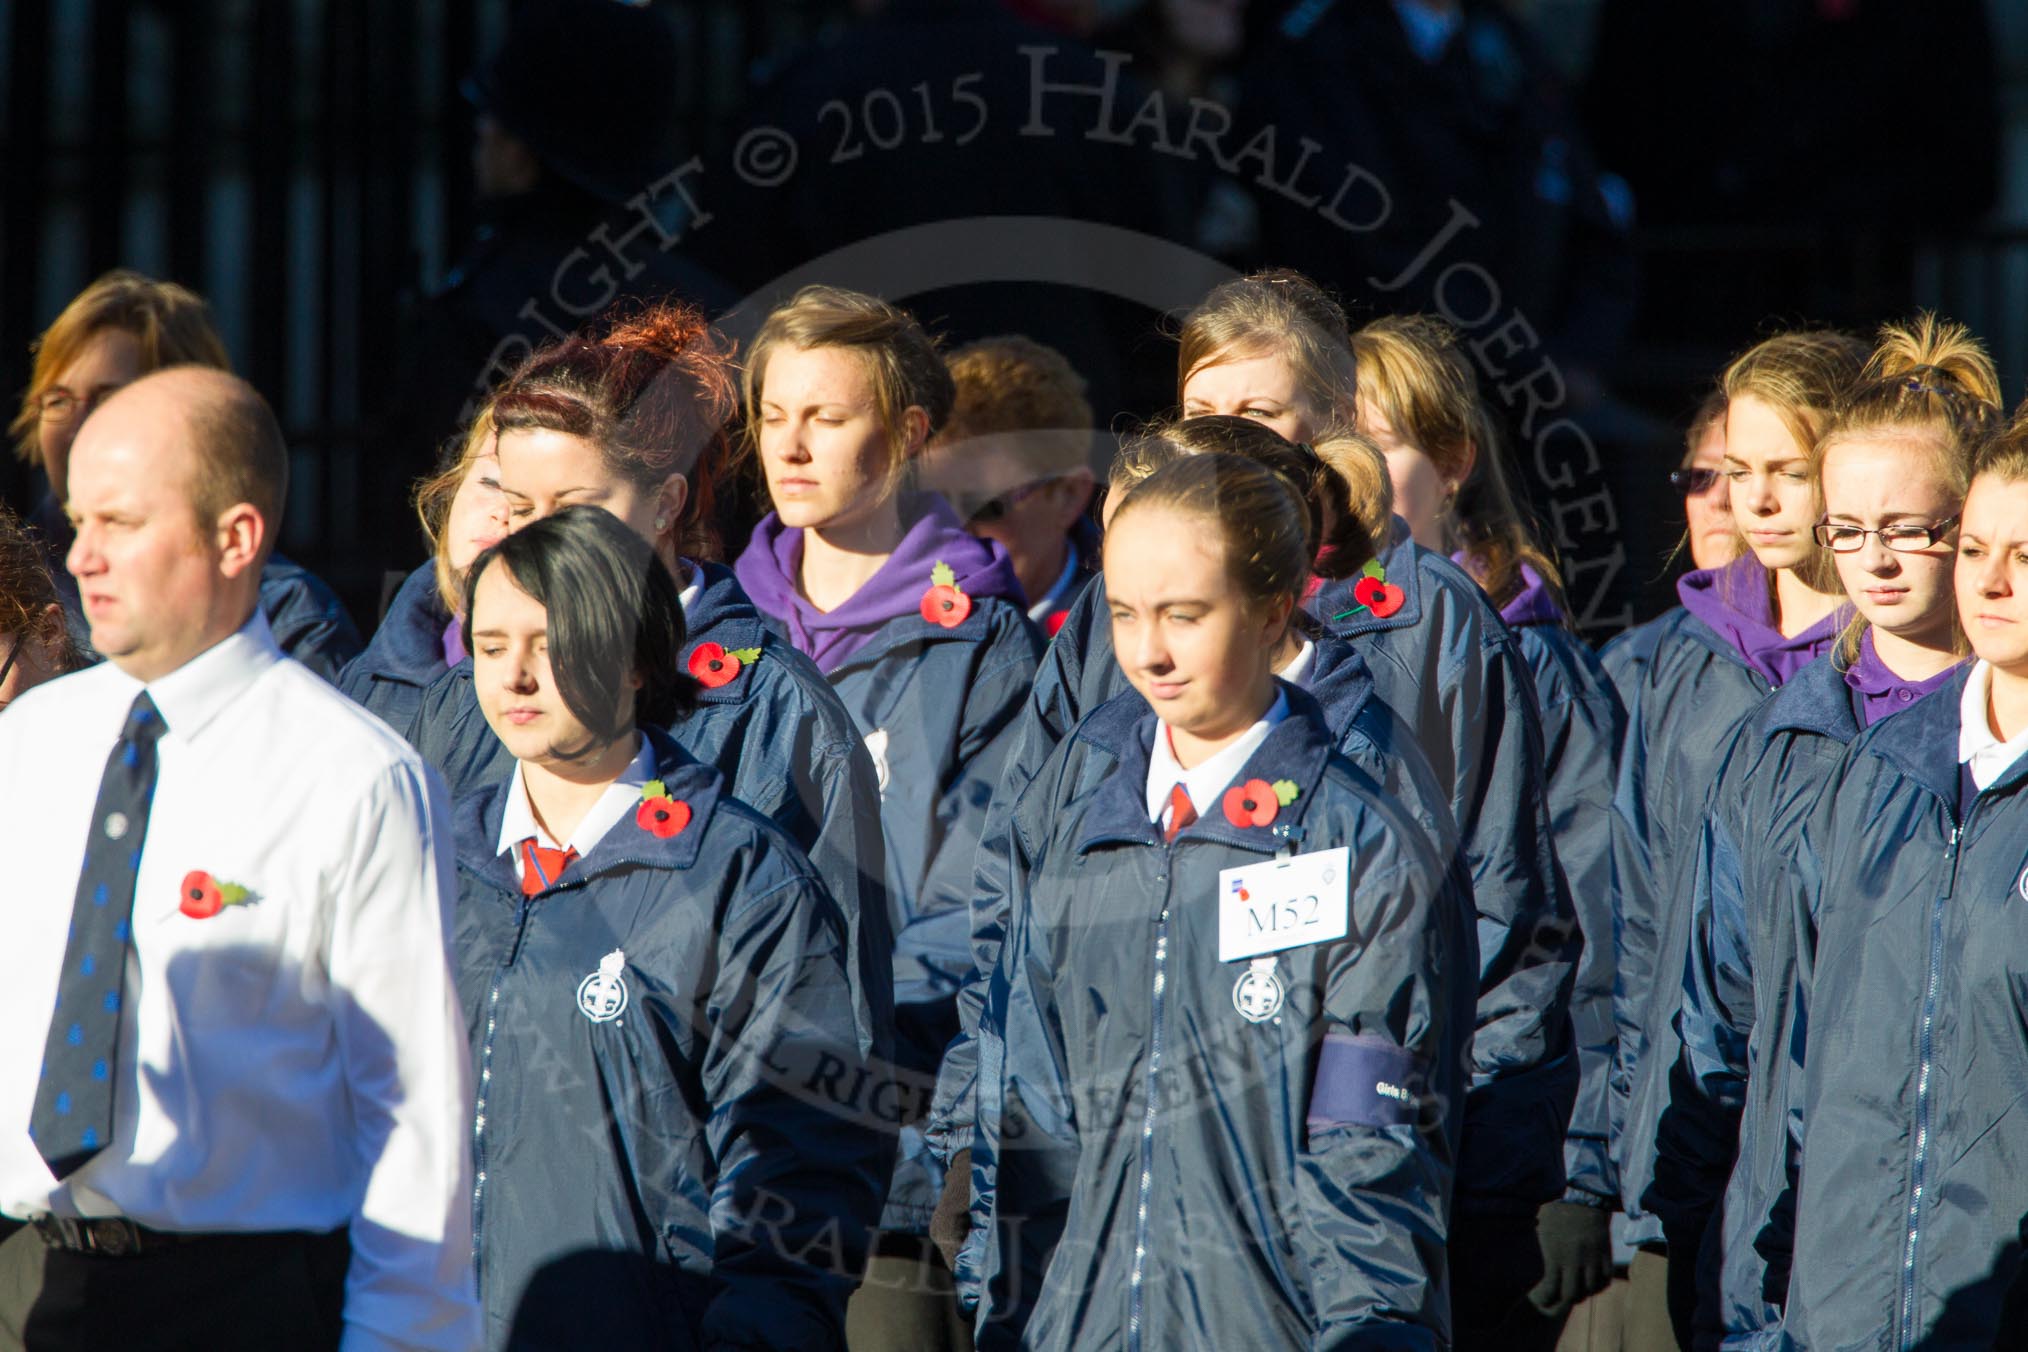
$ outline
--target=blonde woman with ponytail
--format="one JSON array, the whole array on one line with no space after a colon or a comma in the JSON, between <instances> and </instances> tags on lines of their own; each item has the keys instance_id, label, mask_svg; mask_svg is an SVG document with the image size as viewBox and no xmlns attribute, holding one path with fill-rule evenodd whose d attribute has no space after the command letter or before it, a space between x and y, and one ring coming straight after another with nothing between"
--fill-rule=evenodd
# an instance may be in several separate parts
<instances>
[{"instance_id":1,"label":"blonde woman with ponytail","mask_svg":"<svg viewBox=\"0 0 2028 1352\"><path fill-rule=\"evenodd\" d=\"M1974 657L1932 694L1859 735L1841 762L1835 792L1821 793L1796 850L1798 992L1804 1059L1789 1095L1801 1151L1793 1207L1775 1208L1795 1229L1769 1236L1792 1253L1783 1328L1785 1344L1810 1347L2020 1348L2028 1337L2020 1224L2028 1209L2020 1088L2028 1077L2028 906L2023 887L2023 842L2028 833L2028 494L2028 418L2016 421L1979 453L1957 524L1953 581L1959 621ZM1909 377L1927 388L1952 383L1924 371ZM1932 397L1918 388L1907 393L1918 406Z\"/></svg>"},{"instance_id":2,"label":"blonde woman with ponytail","mask_svg":"<svg viewBox=\"0 0 2028 1352\"><path fill-rule=\"evenodd\" d=\"M1615 1152L1628 1240L1635 1245L1629 1317L1652 1321L1665 1307L1666 1251L1662 1225L1643 1200L1654 1175L1658 1104L1635 1096L1650 1044L1664 1045L1680 988L1689 914L1687 886L1707 794L1727 745L1768 693L1831 649L1844 622L1831 566L1811 535L1821 510L1810 470L1812 448L1869 357L1863 342L1842 333L1801 330L1763 340L1729 363L1718 384L1727 401L1725 467L1734 519L1746 540L1747 552L1718 571L1693 570L1677 583L1683 603L1658 626L1650 659L1623 693L1629 726L1617 771L1614 859L1620 914L1616 993Z\"/></svg>"},{"instance_id":3,"label":"blonde woman with ponytail","mask_svg":"<svg viewBox=\"0 0 2028 1352\"><path fill-rule=\"evenodd\" d=\"M1691 1264L1671 1285L1697 1297L1681 1303L1677 1321L1702 1345L1721 1338L1744 1345L1772 1335L1782 1311L1766 1301L1767 1265L1755 1243L1787 1178L1797 944L1794 861L1800 825L1835 778L1846 749L1867 727L1908 710L1951 679L1965 652L1952 585L1958 529L1975 458L1999 425L1999 387L1992 360L1963 326L1925 314L1884 328L1858 384L1838 400L1810 456L1825 514L1814 535L1829 551L1857 615L1836 648L1791 678L1737 734L1713 785L1690 902L1688 982L1679 1009L1646 1065L1641 1094L1668 1107L1657 1115L1659 1164L1649 1198L1666 1231L1670 1264ZM1715 1247L1721 1258L1715 1272L1698 1258ZM1851 1017L1828 1007L1823 1018ZM1722 1221L1715 1245L1705 1236Z\"/></svg>"},{"instance_id":4,"label":"blonde woman with ponytail","mask_svg":"<svg viewBox=\"0 0 2028 1352\"><path fill-rule=\"evenodd\" d=\"M1570 1004L1582 1082L1565 1143L1566 1191L1536 1215L1543 1278L1493 1333L1504 1342L1547 1346L1574 1304L1606 1287L1613 1274L1610 1216L1617 1205L1607 1108L1615 1036L1612 1010L1615 909L1610 842L1614 758L1624 734L1624 710L1598 659L1571 631L1556 567L1528 530L1512 495L1492 422L1479 396L1476 375L1456 330L1434 317L1403 316L1378 319L1354 333L1360 429L1383 449L1397 508L1422 548L1444 551L1482 586L1512 632L1529 669L1545 742L1545 781L1557 855L1570 888L1585 940Z\"/></svg>"}]
</instances>

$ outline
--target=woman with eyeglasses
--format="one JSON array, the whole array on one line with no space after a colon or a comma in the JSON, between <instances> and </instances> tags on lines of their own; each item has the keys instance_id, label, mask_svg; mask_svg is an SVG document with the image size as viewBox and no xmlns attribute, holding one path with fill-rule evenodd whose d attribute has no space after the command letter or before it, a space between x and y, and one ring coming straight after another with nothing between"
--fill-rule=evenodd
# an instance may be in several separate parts
<instances>
[{"instance_id":1,"label":"woman with eyeglasses","mask_svg":"<svg viewBox=\"0 0 2028 1352\"><path fill-rule=\"evenodd\" d=\"M1839 399L1854 382L1869 353L1860 340L1832 331L1798 331L1766 339L1730 362L1719 382L1726 404L1726 467L1732 513L1749 551L1719 571L1696 570L1678 581L1682 604L1658 625L1651 658L1624 690L1629 727L1617 770L1613 851L1620 917L1614 1008L1617 1027L1612 1115L1626 1240L1637 1247L1629 1271L1628 1320L1667 1337L1666 1246L1659 1219L1647 1210L1645 1195L1654 1173L1654 1143L1662 1100L1637 1092L1650 1046L1666 1043L1688 942L1689 900L1681 879L1689 872L1708 790L1730 737L1769 693L1830 649L1845 620L1834 572L1810 532L1821 514L1809 456Z\"/></svg>"},{"instance_id":2,"label":"woman with eyeglasses","mask_svg":"<svg viewBox=\"0 0 2028 1352\"><path fill-rule=\"evenodd\" d=\"M1975 658L1928 697L1859 735L1835 772L1836 791L1820 794L1796 849L1799 1000L1804 1062L1789 1096L1800 1164L1793 1205L1779 1204L1761 1246L1780 1255L1791 1232L1783 1346L1978 1349L2028 1346L2028 1280L2021 1226L2028 1209L2021 1094L2028 1079L2028 882L2023 879L2028 835L2028 495L2028 421L2020 419L1980 452L1957 526L1953 577L1958 619ZM1923 372L1920 385L1948 386Z\"/></svg>"},{"instance_id":3,"label":"woman with eyeglasses","mask_svg":"<svg viewBox=\"0 0 2028 1352\"><path fill-rule=\"evenodd\" d=\"M34 370L11 428L20 457L43 468L48 492L29 517L40 536L76 644L89 655L89 633L64 558L74 534L65 513L70 449L80 427L102 400L122 387L165 366L189 364L231 370L231 362L202 297L179 285L120 268L102 275L70 301L34 344ZM333 589L303 567L274 552L262 569L259 603L283 652L332 682L364 646L353 623Z\"/></svg>"},{"instance_id":4,"label":"woman with eyeglasses","mask_svg":"<svg viewBox=\"0 0 2028 1352\"><path fill-rule=\"evenodd\" d=\"M1674 1315L1685 1345L1748 1344L1778 1328L1782 1310L1766 1296L1767 1264L1754 1245L1786 1180L1789 1048L1795 1029L1796 922L1790 865L1800 824L1830 783L1847 746L1869 726L1904 711L1950 680L1965 651L1952 588L1956 533L1974 458L1999 421L1999 387L1992 360L1963 327L1926 315L1884 329L1859 385L1840 400L1812 454L1825 514L1813 533L1832 559L1857 615L1833 652L1799 671L1739 730L1716 778L1692 866L1690 945L1678 1015L1647 1061L1648 1090L1669 1104L1659 1116L1656 1175L1648 1200L1664 1226L1677 1301Z\"/></svg>"}]
</instances>

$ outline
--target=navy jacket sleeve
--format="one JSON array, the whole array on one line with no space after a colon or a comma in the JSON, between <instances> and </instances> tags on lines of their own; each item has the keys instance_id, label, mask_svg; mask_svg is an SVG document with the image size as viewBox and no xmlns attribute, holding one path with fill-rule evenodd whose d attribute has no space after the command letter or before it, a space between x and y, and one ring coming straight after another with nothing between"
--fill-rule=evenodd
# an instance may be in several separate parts
<instances>
[{"instance_id":1,"label":"navy jacket sleeve","mask_svg":"<svg viewBox=\"0 0 2028 1352\"><path fill-rule=\"evenodd\" d=\"M858 1281L892 1156L891 1139L874 1119L809 1091L815 1066L862 1068L868 1063L853 1039L854 1001L846 973L850 943L844 918L816 878L797 868L792 877L764 890L746 886L723 917L718 940L719 959L709 1007L712 1035L702 1065L703 1088L711 1109L706 1130L719 1177L711 1208L716 1296L703 1319L704 1342L711 1347L797 1349L842 1343L845 1301Z\"/></svg>"},{"instance_id":2,"label":"navy jacket sleeve","mask_svg":"<svg viewBox=\"0 0 2028 1352\"><path fill-rule=\"evenodd\" d=\"M336 684L344 667L361 653L365 646L354 623L331 588L309 571L287 560L272 559L261 575L260 602L280 649L309 668L329 682Z\"/></svg>"},{"instance_id":3,"label":"navy jacket sleeve","mask_svg":"<svg viewBox=\"0 0 2028 1352\"><path fill-rule=\"evenodd\" d=\"M1608 1206L1617 1205L1617 1183L1610 1152L1609 1080L1616 1039L1612 1007L1617 909L1612 868L1612 799L1617 752L1625 734L1625 715L1615 690L1595 659L1565 632L1538 626L1518 631L1535 673L1545 747L1545 787L1557 855L1569 887L1584 941L1572 988L1570 1012L1579 1070L1579 1090L1564 1148L1569 1200Z\"/></svg>"},{"instance_id":4,"label":"navy jacket sleeve","mask_svg":"<svg viewBox=\"0 0 2028 1352\"><path fill-rule=\"evenodd\" d=\"M1085 659L1095 625L1110 623L1096 603L1102 588L1094 582L1079 595L1057 637L1043 650L1036 673L1007 733L1000 754L999 781L983 815L969 885L970 965L957 996L958 1033L944 1054L926 1135L929 1148L944 1163L969 1143L978 1060L973 1043L989 978L995 967L1006 928L1011 867L1006 852L1013 805L1058 744L1079 719Z\"/></svg>"},{"instance_id":5,"label":"navy jacket sleeve","mask_svg":"<svg viewBox=\"0 0 2028 1352\"><path fill-rule=\"evenodd\" d=\"M1582 940L1554 845L1542 775L1544 752L1533 684L1510 636L1503 632L1486 640L1482 684L1459 682L1449 714L1458 757L1456 772L1457 817L1472 861L1481 966L1478 1026L1472 1045L1474 1071L1459 1178L1459 1209L1503 1213L1529 1212L1564 1193L1563 1144L1577 1087L1578 1065L1571 1053L1570 994Z\"/></svg>"},{"instance_id":6,"label":"navy jacket sleeve","mask_svg":"<svg viewBox=\"0 0 2028 1352\"><path fill-rule=\"evenodd\" d=\"M1440 1346L1431 1323L1441 1324L1444 1256L1454 1172L1457 1114L1446 1109L1463 1087L1461 1074L1475 1004L1452 974L1471 943L1459 917L1433 895L1434 859L1362 874L1353 898L1354 925L1363 943L1342 946L1324 993L1323 1040L1315 1066L1296 1193L1308 1222L1297 1231L1319 1324L1315 1349L1434 1348ZM1424 1116L1410 1123L1348 1105L1362 1090L1376 1096L1402 1082L1421 1098Z\"/></svg>"}]
</instances>

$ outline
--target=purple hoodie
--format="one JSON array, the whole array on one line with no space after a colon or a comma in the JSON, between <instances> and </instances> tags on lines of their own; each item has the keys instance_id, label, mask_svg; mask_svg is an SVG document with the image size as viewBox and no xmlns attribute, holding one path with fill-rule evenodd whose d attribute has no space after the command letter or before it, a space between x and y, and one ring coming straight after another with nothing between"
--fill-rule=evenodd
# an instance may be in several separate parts
<instances>
[{"instance_id":1,"label":"purple hoodie","mask_svg":"<svg viewBox=\"0 0 2028 1352\"><path fill-rule=\"evenodd\" d=\"M1545 579L1529 565L1522 563L1520 568L1523 584L1520 590L1499 609L1500 617L1508 626L1516 628L1534 625L1563 625L1565 617ZM1479 575L1467 553L1461 551L1450 556L1452 560L1477 580Z\"/></svg>"},{"instance_id":2,"label":"purple hoodie","mask_svg":"<svg viewBox=\"0 0 2028 1352\"><path fill-rule=\"evenodd\" d=\"M1774 623L1769 573L1750 552L1718 570L1694 570L1678 580L1678 593L1684 607L1728 642L1746 664L1777 687L1829 649L1852 612L1844 603L1815 625L1793 637L1785 637Z\"/></svg>"},{"instance_id":3,"label":"purple hoodie","mask_svg":"<svg viewBox=\"0 0 2028 1352\"><path fill-rule=\"evenodd\" d=\"M1860 695L1863 723L1868 727L1888 716L1906 708L1916 700L1945 684L1957 673L1954 666L1922 681L1905 681L1886 666L1876 652L1872 630L1868 630L1861 638L1858 658L1844 674L1845 683Z\"/></svg>"},{"instance_id":4,"label":"purple hoodie","mask_svg":"<svg viewBox=\"0 0 2028 1352\"><path fill-rule=\"evenodd\" d=\"M816 609L799 589L804 529L784 527L774 511L761 520L734 566L736 576L758 609L786 626L791 643L830 675L894 619L917 616L937 562L953 569L957 586L975 601L996 596L1022 606L1024 597L1004 546L969 535L942 498L925 494L903 500L905 534L888 560L853 596L829 613Z\"/></svg>"}]
</instances>

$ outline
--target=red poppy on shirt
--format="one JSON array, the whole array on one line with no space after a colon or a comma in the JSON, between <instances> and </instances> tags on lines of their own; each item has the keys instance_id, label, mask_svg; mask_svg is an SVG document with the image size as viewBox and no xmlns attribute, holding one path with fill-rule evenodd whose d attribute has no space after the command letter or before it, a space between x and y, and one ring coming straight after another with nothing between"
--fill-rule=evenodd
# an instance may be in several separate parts
<instances>
[{"instance_id":1,"label":"red poppy on shirt","mask_svg":"<svg viewBox=\"0 0 2028 1352\"><path fill-rule=\"evenodd\" d=\"M738 650L727 650L714 641L697 645L687 663L690 674L706 688L720 688L734 680L749 662L758 656L758 649Z\"/></svg>"},{"instance_id":2,"label":"red poppy on shirt","mask_svg":"<svg viewBox=\"0 0 2028 1352\"><path fill-rule=\"evenodd\" d=\"M643 786L642 800L636 811L636 825L661 839L667 839L676 835L686 828L693 815L687 804L668 795L662 781L654 780Z\"/></svg>"},{"instance_id":3,"label":"red poppy on shirt","mask_svg":"<svg viewBox=\"0 0 2028 1352\"><path fill-rule=\"evenodd\" d=\"M968 618L972 609L972 600L956 583L955 573L947 564L940 561L932 569L932 585L925 593L920 604L920 612L925 620L947 628L955 628Z\"/></svg>"}]
</instances>

